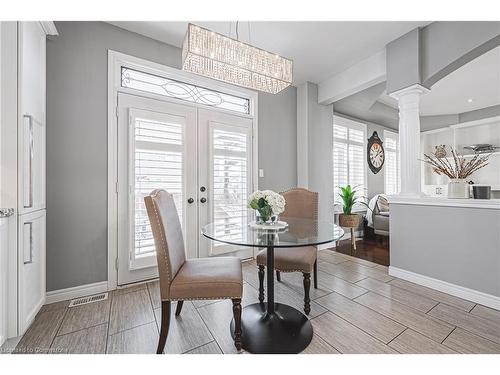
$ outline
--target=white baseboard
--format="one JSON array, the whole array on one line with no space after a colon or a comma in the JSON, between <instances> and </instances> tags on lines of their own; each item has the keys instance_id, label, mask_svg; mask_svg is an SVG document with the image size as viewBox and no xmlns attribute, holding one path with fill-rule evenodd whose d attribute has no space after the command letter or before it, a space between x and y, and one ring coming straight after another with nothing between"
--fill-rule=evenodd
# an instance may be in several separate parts
<instances>
[{"instance_id":1,"label":"white baseboard","mask_svg":"<svg viewBox=\"0 0 500 375\"><path fill-rule=\"evenodd\" d=\"M396 277L433 289L467 300L498 310L500 310L500 297L492 295L454 284L423 275L401 269L393 266L389 266L389 275Z\"/></svg>"},{"instance_id":2,"label":"white baseboard","mask_svg":"<svg viewBox=\"0 0 500 375\"><path fill-rule=\"evenodd\" d=\"M52 291L46 292L46 304L58 302L90 295L101 293L108 291L108 282L106 281L83 285L75 287L63 289Z\"/></svg>"},{"instance_id":3,"label":"white baseboard","mask_svg":"<svg viewBox=\"0 0 500 375\"><path fill-rule=\"evenodd\" d=\"M19 321L19 328L18 335L23 335L35 319L38 313L42 307L46 302L46 297L45 299L41 299L26 318L25 322L23 322Z\"/></svg>"}]
</instances>

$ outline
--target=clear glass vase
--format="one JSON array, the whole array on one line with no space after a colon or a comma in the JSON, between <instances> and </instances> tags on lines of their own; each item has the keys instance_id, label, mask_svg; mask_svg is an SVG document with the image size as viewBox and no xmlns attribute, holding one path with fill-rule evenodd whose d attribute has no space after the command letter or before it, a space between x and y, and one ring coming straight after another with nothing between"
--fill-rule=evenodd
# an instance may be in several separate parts
<instances>
[{"instance_id":1,"label":"clear glass vase","mask_svg":"<svg viewBox=\"0 0 500 375\"><path fill-rule=\"evenodd\" d=\"M255 210L256 214L256 223L259 224L275 224L278 220L278 215L273 215L275 214L269 215L265 215L258 211L260 210Z\"/></svg>"}]
</instances>

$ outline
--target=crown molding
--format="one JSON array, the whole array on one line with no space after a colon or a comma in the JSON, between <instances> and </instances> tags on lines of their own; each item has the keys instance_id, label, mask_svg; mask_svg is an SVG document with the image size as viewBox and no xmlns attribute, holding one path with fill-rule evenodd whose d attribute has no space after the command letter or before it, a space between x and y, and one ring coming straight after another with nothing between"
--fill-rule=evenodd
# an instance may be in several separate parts
<instances>
[{"instance_id":1,"label":"crown molding","mask_svg":"<svg viewBox=\"0 0 500 375\"><path fill-rule=\"evenodd\" d=\"M414 93L421 95L430 92L430 89L427 88L419 84L416 84L409 86L394 92L393 92L388 95L397 100L398 100L403 96L410 94L416 94Z\"/></svg>"},{"instance_id":2,"label":"crown molding","mask_svg":"<svg viewBox=\"0 0 500 375\"><path fill-rule=\"evenodd\" d=\"M53 21L39 21L40 24L46 35L59 35L56 27Z\"/></svg>"}]
</instances>

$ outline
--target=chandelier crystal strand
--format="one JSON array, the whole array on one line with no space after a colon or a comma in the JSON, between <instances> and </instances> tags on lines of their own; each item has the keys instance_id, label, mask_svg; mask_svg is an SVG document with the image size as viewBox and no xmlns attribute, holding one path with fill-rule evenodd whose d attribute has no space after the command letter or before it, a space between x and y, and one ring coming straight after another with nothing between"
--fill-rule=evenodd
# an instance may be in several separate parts
<instances>
[{"instance_id":1,"label":"chandelier crystal strand","mask_svg":"<svg viewBox=\"0 0 500 375\"><path fill-rule=\"evenodd\" d=\"M182 58L182 69L190 72L244 87L275 94L292 84L293 61L291 60L217 33L190 23L183 45Z\"/></svg>"}]
</instances>

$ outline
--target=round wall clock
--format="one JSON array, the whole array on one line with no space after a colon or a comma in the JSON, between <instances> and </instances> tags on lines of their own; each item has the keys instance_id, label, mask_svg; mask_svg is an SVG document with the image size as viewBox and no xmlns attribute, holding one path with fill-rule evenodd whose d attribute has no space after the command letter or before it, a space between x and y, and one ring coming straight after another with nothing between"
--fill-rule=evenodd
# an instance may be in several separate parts
<instances>
[{"instance_id":1,"label":"round wall clock","mask_svg":"<svg viewBox=\"0 0 500 375\"><path fill-rule=\"evenodd\" d=\"M372 135L368 140L367 149L367 157L368 165L372 172L376 174L381 170L385 160L385 154L383 146L383 143L375 130Z\"/></svg>"}]
</instances>

